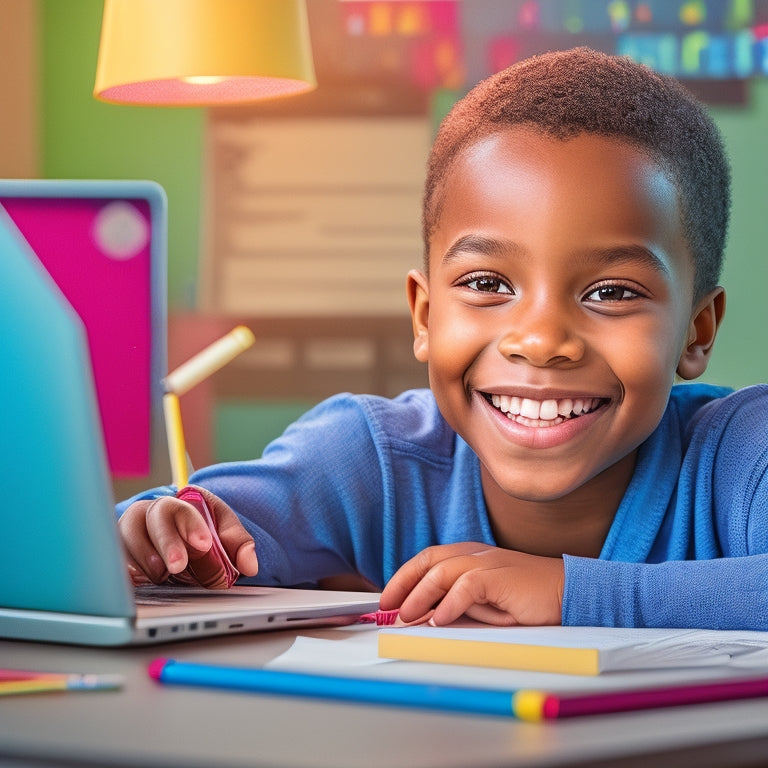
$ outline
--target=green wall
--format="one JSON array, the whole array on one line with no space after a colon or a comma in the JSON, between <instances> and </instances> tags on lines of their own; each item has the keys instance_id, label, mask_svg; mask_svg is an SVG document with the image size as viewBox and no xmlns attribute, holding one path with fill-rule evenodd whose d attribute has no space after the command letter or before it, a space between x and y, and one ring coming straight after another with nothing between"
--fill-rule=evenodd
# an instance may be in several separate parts
<instances>
[{"instance_id":1,"label":"green wall","mask_svg":"<svg viewBox=\"0 0 768 768\"><path fill-rule=\"evenodd\" d=\"M106 104L96 101L92 95L95 74L103 4L102 0L40 0L41 101L39 105L41 121L41 175L46 178L81 179L145 179L158 182L166 191L169 203L169 305L171 309L194 307L200 241L199 222L204 113L201 109L129 107Z\"/></svg>"},{"instance_id":2,"label":"green wall","mask_svg":"<svg viewBox=\"0 0 768 768\"><path fill-rule=\"evenodd\" d=\"M751 98L748 108L715 108L713 114L723 134L733 169L733 187L732 216L722 282L727 291L726 316L713 355L711 364L703 380L737 387L755 383L768 382L768 202L768 78L751 81Z\"/></svg>"},{"instance_id":3,"label":"green wall","mask_svg":"<svg viewBox=\"0 0 768 768\"><path fill-rule=\"evenodd\" d=\"M268 443L281 435L287 425L295 421L315 403L307 401L273 401L256 403L233 400L222 400L217 403L216 410L214 444L214 454L217 461L233 461L259 457Z\"/></svg>"}]
</instances>

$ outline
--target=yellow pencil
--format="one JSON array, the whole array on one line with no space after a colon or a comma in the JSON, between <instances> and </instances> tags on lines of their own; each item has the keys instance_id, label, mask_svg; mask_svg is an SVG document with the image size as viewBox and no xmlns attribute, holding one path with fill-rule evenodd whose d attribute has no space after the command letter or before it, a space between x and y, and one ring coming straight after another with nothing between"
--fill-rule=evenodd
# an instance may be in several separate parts
<instances>
[{"instance_id":1,"label":"yellow pencil","mask_svg":"<svg viewBox=\"0 0 768 768\"><path fill-rule=\"evenodd\" d=\"M163 397L163 407L173 484L180 490L188 484L188 474L186 448L182 422L179 398L175 393L167 392Z\"/></svg>"}]
</instances>

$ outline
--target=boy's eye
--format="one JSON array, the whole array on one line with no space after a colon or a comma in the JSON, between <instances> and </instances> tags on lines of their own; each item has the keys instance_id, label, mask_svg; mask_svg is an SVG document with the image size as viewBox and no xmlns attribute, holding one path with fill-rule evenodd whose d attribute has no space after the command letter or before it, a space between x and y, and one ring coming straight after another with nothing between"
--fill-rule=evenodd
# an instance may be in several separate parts
<instances>
[{"instance_id":1,"label":"boy's eye","mask_svg":"<svg viewBox=\"0 0 768 768\"><path fill-rule=\"evenodd\" d=\"M461 284L475 291L488 293L505 294L513 294L514 292L506 282L499 277L491 275L470 275L467 279L463 280Z\"/></svg>"},{"instance_id":2,"label":"boy's eye","mask_svg":"<svg viewBox=\"0 0 768 768\"><path fill-rule=\"evenodd\" d=\"M598 303L602 303L623 301L635 299L641 295L639 291L624 285L612 283L598 286L591 291L585 296L585 300Z\"/></svg>"}]
</instances>

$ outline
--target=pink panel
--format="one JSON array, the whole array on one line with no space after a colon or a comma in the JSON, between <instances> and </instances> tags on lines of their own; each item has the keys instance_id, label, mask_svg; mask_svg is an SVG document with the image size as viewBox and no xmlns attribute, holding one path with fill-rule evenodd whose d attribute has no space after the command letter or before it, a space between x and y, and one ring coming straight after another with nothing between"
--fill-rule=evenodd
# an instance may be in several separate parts
<instances>
[{"instance_id":1,"label":"pink panel","mask_svg":"<svg viewBox=\"0 0 768 768\"><path fill-rule=\"evenodd\" d=\"M150 472L150 418L151 312L150 207L145 200L27 198L3 199L3 206L84 322L87 331L110 468L117 477L144 476Z\"/></svg>"}]
</instances>

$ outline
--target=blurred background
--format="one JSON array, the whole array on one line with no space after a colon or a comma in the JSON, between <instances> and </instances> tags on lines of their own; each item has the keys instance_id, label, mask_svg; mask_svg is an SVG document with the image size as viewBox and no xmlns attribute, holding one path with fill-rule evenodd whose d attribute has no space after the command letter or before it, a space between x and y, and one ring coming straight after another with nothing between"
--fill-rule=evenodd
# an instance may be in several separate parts
<instances>
[{"instance_id":1,"label":"blurred background","mask_svg":"<svg viewBox=\"0 0 768 768\"><path fill-rule=\"evenodd\" d=\"M266 443L313 403L339 390L391 395L426 382L425 370L412 359L410 324L404 290L406 270L421 265L420 198L426 157L435 128L451 104L480 79L529 54L584 45L629 56L682 80L706 102L722 131L733 167L733 212L723 283L729 292L726 321L705 381L736 386L768 381L768 150L768 2L761 0L313 0L307 2L318 87L313 93L247 107L203 108L126 107L100 103L92 97L102 13L102 0L0 0L0 47L7 63L0 73L0 177L55 179L150 179L164 186L169 202L168 291L169 368L175 366L241 321L255 330L257 344L182 400L189 451L194 464L258 456Z\"/></svg>"}]
</instances>

